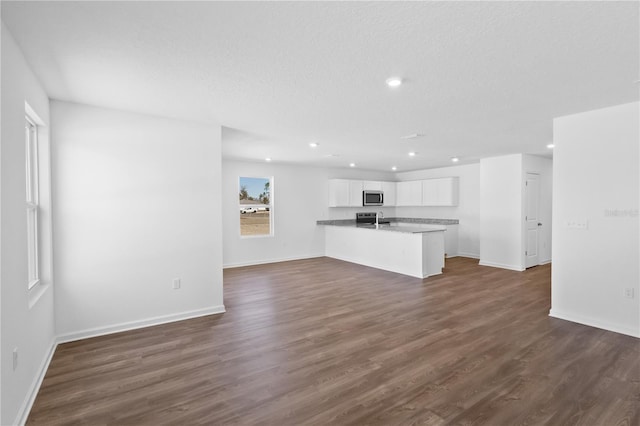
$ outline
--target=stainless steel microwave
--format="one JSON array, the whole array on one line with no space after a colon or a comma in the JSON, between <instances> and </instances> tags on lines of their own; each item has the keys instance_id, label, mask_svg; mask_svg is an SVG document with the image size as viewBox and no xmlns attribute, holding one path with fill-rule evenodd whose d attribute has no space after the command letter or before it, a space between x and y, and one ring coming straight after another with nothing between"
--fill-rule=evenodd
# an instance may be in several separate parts
<instances>
[{"instance_id":1,"label":"stainless steel microwave","mask_svg":"<svg viewBox=\"0 0 640 426\"><path fill-rule=\"evenodd\" d=\"M381 191L363 190L363 206L383 206L383 198L384 200L383 192Z\"/></svg>"}]
</instances>

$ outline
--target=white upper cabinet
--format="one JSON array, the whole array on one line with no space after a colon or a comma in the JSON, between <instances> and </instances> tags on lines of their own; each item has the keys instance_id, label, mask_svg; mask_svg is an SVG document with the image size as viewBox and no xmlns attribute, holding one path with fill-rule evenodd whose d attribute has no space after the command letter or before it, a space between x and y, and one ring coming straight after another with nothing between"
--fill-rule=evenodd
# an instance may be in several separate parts
<instances>
[{"instance_id":1,"label":"white upper cabinet","mask_svg":"<svg viewBox=\"0 0 640 426\"><path fill-rule=\"evenodd\" d=\"M345 179L329 179L329 207L362 207L362 190L382 191L384 195L384 206L458 206L458 177L447 177L433 179L399 182L366 181Z\"/></svg>"},{"instance_id":2,"label":"white upper cabinet","mask_svg":"<svg viewBox=\"0 0 640 426\"><path fill-rule=\"evenodd\" d=\"M384 206L396 206L396 182L376 181L363 181L363 190L383 191L383 202Z\"/></svg>"},{"instance_id":3,"label":"white upper cabinet","mask_svg":"<svg viewBox=\"0 0 640 426\"><path fill-rule=\"evenodd\" d=\"M438 179L438 200L441 204L439 205L450 206L457 206L459 199L459 177L449 177L445 178Z\"/></svg>"},{"instance_id":4,"label":"white upper cabinet","mask_svg":"<svg viewBox=\"0 0 640 426\"><path fill-rule=\"evenodd\" d=\"M350 180L350 201L349 206L356 207L363 205L363 181L358 181Z\"/></svg>"},{"instance_id":5,"label":"white upper cabinet","mask_svg":"<svg viewBox=\"0 0 640 426\"><path fill-rule=\"evenodd\" d=\"M383 189L383 182L377 181L364 181L362 182L363 186L363 190L369 190L382 191Z\"/></svg>"},{"instance_id":6,"label":"white upper cabinet","mask_svg":"<svg viewBox=\"0 0 640 426\"><path fill-rule=\"evenodd\" d=\"M384 206L396 206L396 182L367 181L344 179L329 179L329 207L363 207L363 190L382 191L384 194Z\"/></svg>"},{"instance_id":7,"label":"white upper cabinet","mask_svg":"<svg viewBox=\"0 0 640 426\"><path fill-rule=\"evenodd\" d=\"M362 200L363 182L354 180L344 179L329 179L329 207L355 207L362 206Z\"/></svg>"},{"instance_id":8,"label":"white upper cabinet","mask_svg":"<svg viewBox=\"0 0 640 426\"><path fill-rule=\"evenodd\" d=\"M422 181L406 181L404 182L398 182L396 185L396 206L418 206L422 205Z\"/></svg>"},{"instance_id":9,"label":"white upper cabinet","mask_svg":"<svg viewBox=\"0 0 640 426\"><path fill-rule=\"evenodd\" d=\"M400 182L396 183L396 206L458 206L458 177L448 177L446 178L428 179L424 180Z\"/></svg>"},{"instance_id":10,"label":"white upper cabinet","mask_svg":"<svg viewBox=\"0 0 640 426\"><path fill-rule=\"evenodd\" d=\"M381 182L382 191L383 191L384 202L384 206L396 206L396 182Z\"/></svg>"},{"instance_id":11,"label":"white upper cabinet","mask_svg":"<svg viewBox=\"0 0 640 426\"><path fill-rule=\"evenodd\" d=\"M350 180L342 179L329 179L329 207L344 207L349 206L350 200Z\"/></svg>"},{"instance_id":12,"label":"white upper cabinet","mask_svg":"<svg viewBox=\"0 0 640 426\"><path fill-rule=\"evenodd\" d=\"M426 180L422 180L422 205L427 206L434 206L438 205L438 179L428 179Z\"/></svg>"},{"instance_id":13,"label":"white upper cabinet","mask_svg":"<svg viewBox=\"0 0 640 426\"><path fill-rule=\"evenodd\" d=\"M422 181L422 206L458 206L458 177L448 177L446 178L428 179Z\"/></svg>"}]
</instances>

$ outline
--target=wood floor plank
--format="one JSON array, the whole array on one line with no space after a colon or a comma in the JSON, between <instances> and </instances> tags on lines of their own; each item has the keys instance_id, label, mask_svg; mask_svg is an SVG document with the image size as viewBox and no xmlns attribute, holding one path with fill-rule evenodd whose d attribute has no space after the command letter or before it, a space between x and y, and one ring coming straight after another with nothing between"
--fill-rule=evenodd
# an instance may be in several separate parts
<instances>
[{"instance_id":1,"label":"wood floor plank","mask_svg":"<svg viewBox=\"0 0 640 426\"><path fill-rule=\"evenodd\" d=\"M461 258L447 259L444 274L422 280L327 258L318 258L224 270L226 313L59 345L27 421L31 425L105 424L122 425L189 425L193 424L280 425L544 425L579 424L592 426L640 424L640 339L550 318L550 264L519 272L479 266L476 260Z\"/></svg>"}]
</instances>

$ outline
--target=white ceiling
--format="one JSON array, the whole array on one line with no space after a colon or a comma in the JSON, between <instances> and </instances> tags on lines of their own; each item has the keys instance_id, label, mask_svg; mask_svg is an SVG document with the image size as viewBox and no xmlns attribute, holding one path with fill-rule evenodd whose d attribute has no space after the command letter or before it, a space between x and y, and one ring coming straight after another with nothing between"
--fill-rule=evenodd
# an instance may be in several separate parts
<instances>
[{"instance_id":1,"label":"white ceiling","mask_svg":"<svg viewBox=\"0 0 640 426\"><path fill-rule=\"evenodd\" d=\"M223 126L223 157L290 162L343 168L353 161L359 168L388 171L394 164L400 171L451 165L450 157L459 156L462 164L484 157L518 152L548 154L546 144L552 141L553 117L639 100L639 91L639 2L153 2L2 2L2 17L51 98L100 106L207 122L220 122ZM385 86L386 78L400 75L406 83L396 89ZM409 141L400 137L417 133L425 135ZM321 145L314 150L307 145L313 140ZM412 159L407 154L411 149L419 153Z\"/></svg>"}]
</instances>

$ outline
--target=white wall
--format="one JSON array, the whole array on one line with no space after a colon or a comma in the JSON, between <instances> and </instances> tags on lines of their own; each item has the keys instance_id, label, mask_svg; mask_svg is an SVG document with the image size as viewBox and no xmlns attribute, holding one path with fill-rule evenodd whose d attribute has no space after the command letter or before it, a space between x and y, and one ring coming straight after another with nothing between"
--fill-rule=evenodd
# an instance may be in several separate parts
<instances>
[{"instance_id":1,"label":"white wall","mask_svg":"<svg viewBox=\"0 0 640 426\"><path fill-rule=\"evenodd\" d=\"M396 173L397 181L406 181L445 177L459 177L459 206L447 207L396 207L395 215L399 217L419 217L428 218L459 219L458 234L458 254L467 257L479 258L480 254L479 223L480 217L480 163L425 170Z\"/></svg>"},{"instance_id":2,"label":"white wall","mask_svg":"<svg viewBox=\"0 0 640 426\"><path fill-rule=\"evenodd\" d=\"M355 219L355 211L383 211L389 216L393 214L393 207L328 208L328 180L332 178L347 178L369 180L393 180L391 173L380 173L363 171L320 168L275 163L249 162L224 159L222 164L224 243L224 265L227 267L313 257L324 256L324 228L316 225L316 220L335 219ZM240 237L239 224L238 197L240 176L255 177L273 177L272 199L273 201L274 233L273 237Z\"/></svg>"},{"instance_id":3,"label":"white wall","mask_svg":"<svg viewBox=\"0 0 640 426\"><path fill-rule=\"evenodd\" d=\"M62 102L52 101L51 106L53 159L56 301L57 332L66 340L214 312L223 311L222 276L222 246L220 126L199 124ZM173 278L182 278L182 289L172 290Z\"/></svg>"},{"instance_id":4,"label":"white wall","mask_svg":"<svg viewBox=\"0 0 640 426\"><path fill-rule=\"evenodd\" d=\"M639 125L639 105L637 102L554 119L554 153L553 238L552 303L551 316L640 337L639 238ZM571 229L566 225L570 221L588 221L588 230ZM635 296L632 300L624 297L624 288L633 288Z\"/></svg>"},{"instance_id":5,"label":"white wall","mask_svg":"<svg viewBox=\"0 0 640 426\"><path fill-rule=\"evenodd\" d=\"M1 368L1 406L0 423L4 425L22 422L31 403L31 397L41 378L54 345L54 321L53 290L51 272L51 237L49 183L49 128L49 109L48 98L4 24L2 24L1 51L1 155L0 159L1 209L0 229L2 234L0 250L1 350L0 354ZM40 226L42 255L40 269L43 284L28 292L26 215L25 202L25 147L24 142L25 102L29 103L44 124L39 130L40 154L40 200L42 207ZM18 367L13 371L12 354L14 348L18 348Z\"/></svg>"},{"instance_id":6,"label":"white wall","mask_svg":"<svg viewBox=\"0 0 640 426\"><path fill-rule=\"evenodd\" d=\"M522 271L526 265L525 252L526 248L525 197L526 173L535 173L539 175L540 190L539 205L540 221L543 225L539 228L538 264L550 263L552 254L552 199L553 161L549 158L524 154L516 154L482 159L480 163L481 182L480 187L480 265L490 266Z\"/></svg>"},{"instance_id":7,"label":"white wall","mask_svg":"<svg viewBox=\"0 0 640 426\"><path fill-rule=\"evenodd\" d=\"M526 173L535 173L539 175L540 194L539 201L539 213L541 226L538 231L538 258L539 264L550 263L552 258L552 216L553 172L553 162L551 158L532 155L523 155L523 175L522 180L526 183ZM523 220L523 252L526 248L526 224ZM524 196L523 198L523 211L526 210Z\"/></svg>"},{"instance_id":8,"label":"white wall","mask_svg":"<svg viewBox=\"0 0 640 426\"><path fill-rule=\"evenodd\" d=\"M522 227L523 211L523 189L522 185L523 167L522 154L511 155L482 159L480 163L480 264L484 265L516 270L524 270L523 231Z\"/></svg>"}]
</instances>

